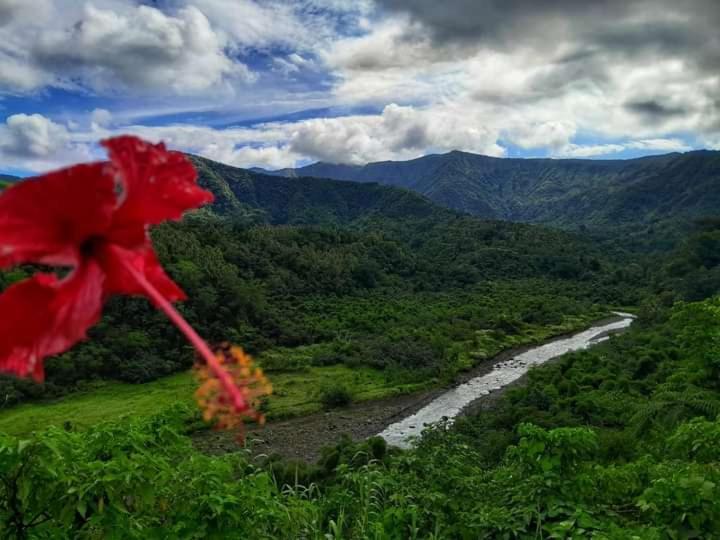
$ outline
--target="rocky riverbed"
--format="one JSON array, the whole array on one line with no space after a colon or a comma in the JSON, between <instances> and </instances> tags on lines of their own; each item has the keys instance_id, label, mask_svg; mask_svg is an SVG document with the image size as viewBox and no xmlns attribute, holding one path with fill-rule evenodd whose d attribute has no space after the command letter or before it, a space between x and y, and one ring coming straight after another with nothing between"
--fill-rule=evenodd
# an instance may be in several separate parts
<instances>
[{"instance_id":1,"label":"rocky riverbed","mask_svg":"<svg viewBox=\"0 0 720 540\"><path fill-rule=\"evenodd\" d=\"M338 441L343 434L348 434L354 441L380 434L391 444L405 448L422 430L425 424L479 410L495 401L507 387L521 383L529 368L552 360L569 351L583 349L605 340L612 334L625 330L632 323L633 315L617 312L614 317L598 321L590 329L567 336L556 337L540 345L511 349L478 366L459 377L451 387L378 400L355 403L350 407L272 422L261 428L250 429L247 434L248 446L255 456L278 454L286 458L314 462L320 455L321 449ZM199 432L195 438L196 445L208 453L221 453L239 450L235 432Z\"/></svg>"}]
</instances>

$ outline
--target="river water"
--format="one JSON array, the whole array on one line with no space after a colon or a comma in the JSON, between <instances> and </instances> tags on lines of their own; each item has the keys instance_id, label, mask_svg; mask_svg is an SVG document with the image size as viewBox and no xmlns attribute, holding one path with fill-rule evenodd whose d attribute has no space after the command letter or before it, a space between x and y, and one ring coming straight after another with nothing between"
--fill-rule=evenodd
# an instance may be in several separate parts
<instances>
[{"instance_id":1,"label":"river water","mask_svg":"<svg viewBox=\"0 0 720 540\"><path fill-rule=\"evenodd\" d=\"M413 439L419 436L426 425L438 422L444 419L452 420L466 407L478 398L500 389L518 379L528 371L532 366L536 366L569 352L582 350L608 339L608 332L615 332L629 327L635 319L633 315L621 312L613 312L622 319L609 323L595 326L566 338L559 339L531 349L495 365L489 373L476 377L449 390L439 396L415 413L389 426L379 434L391 445L403 448L410 447Z\"/></svg>"}]
</instances>

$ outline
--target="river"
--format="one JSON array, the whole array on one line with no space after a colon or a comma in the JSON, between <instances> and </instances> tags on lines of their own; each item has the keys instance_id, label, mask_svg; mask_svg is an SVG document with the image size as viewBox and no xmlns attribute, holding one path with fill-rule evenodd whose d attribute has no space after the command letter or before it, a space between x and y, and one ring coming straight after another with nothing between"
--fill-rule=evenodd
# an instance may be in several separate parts
<instances>
[{"instance_id":1,"label":"river","mask_svg":"<svg viewBox=\"0 0 720 540\"><path fill-rule=\"evenodd\" d=\"M609 338L610 333L624 330L632 324L635 316L621 312L614 312L620 319L616 321L595 326L571 336L553 341L526 351L496 365L489 373L476 377L449 390L439 396L415 413L387 427L379 434L391 445L403 448L410 447L414 438L418 437L427 424L431 424L447 419L451 421L465 408L478 398L500 389L522 377L531 367L540 365L569 352L586 349Z\"/></svg>"}]
</instances>

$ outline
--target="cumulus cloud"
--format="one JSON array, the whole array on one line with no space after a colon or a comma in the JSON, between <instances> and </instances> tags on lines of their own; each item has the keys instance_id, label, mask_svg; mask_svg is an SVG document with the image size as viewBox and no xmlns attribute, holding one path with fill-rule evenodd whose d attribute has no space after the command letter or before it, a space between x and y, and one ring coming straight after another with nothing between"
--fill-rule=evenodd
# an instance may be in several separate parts
<instances>
[{"instance_id":1,"label":"cumulus cloud","mask_svg":"<svg viewBox=\"0 0 720 540\"><path fill-rule=\"evenodd\" d=\"M606 155L621 152L625 150L625 146L618 144L583 145L581 145L570 143L556 152L554 157L571 158L586 158Z\"/></svg>"},{"instance_id":2,"label":"cumulus cloud","mask_svg":"<svg viewBox=\"0 0 720 540\"><path fill-rule=\"evenodd\" d=\"M51 0L0 0L0 25L3 29L3 38L0 42L0 92L24 93L49 86L72 90L78 89L111 95L150 92L181 95L222 91L254 81L256 75L232 54L237 45L226 33L211 24L206 15L191 1L179 3L171 10L137 4L130 0L90 0L86 2L55 2Z\"/></svg>"},{"instance_id":3,"label":"cumulus cloud","mask_svg":"<svg viewBox=\"0 0 720 540\"><path fill-rule=\"evenodd\" d=\"M690 150L693 148L679 139L646 139L644 140L634 141L627 144L627 148L636 149L655 151L680 152L685 152Z\"/></svg>"},{"instance_id":4,"label":"cumulus cloud","mask_svg":"<svg viewBox=\"0 0 720 540\"><path fill-rule=\"evenodd\" d=\"M290 132L290 148L299 154L323 161L358 164L387 159L408 159L420 156L429 151L446 151L457 149L497 156L504 154L505 150L497 144L498 134L494 129L485 126L470 114L449 107L442 111L420 109L392 104L385 107L380 115L357 116L308 120L285 128Z\"/></svg>"},{"instance_id":5,"label":"cumulus cloud","mask_svg":"<svg viewBox=\"0 0 720 540\"><path fill-rule=\"evenodd\" d=\"M578 129L573 122L565 121L545 121L547 122L529 123L524 123L518 122L516 126L510 128L505 131L505 138L521 148L526 149L548 148L554 150L566 147Z\"/></svg>"},{"instance_id":6,"label":"cumulus cloud","mask_svg":"<svg viewBox=\"0 0 720 540\"><path fill-rule=\"evenodd\" d=\"M0 91L4 90L21 93L31 91L48 84L50 80L46 74L41 70L29 65L24 64L22 60L14 57L13 55L4 53L0 49Z\"/></svg>"},{"instance_id":7,"label":"cumulus cloud","mask_svg":"<svg viewBox=\"0 0 720 540\"><path fill-rule=\"evenodd\" d=\"M232 61L224 52L224 42L212 28L204 14L193 6L179 10L175 16L169 16L157 9L142 5L124 14L109 10L99 9L88 3L81 18L72 28L43 33L32 50L33 58L43 69L55 71L60 79L71 79L78 76L96 89L110 90L119 83L124 87L139 88L170 88L179 93L203 91L220 84L227 78L250 78L250 71L241 64Z\"/></svg>"},{"instance_id":8,"label":"cumulus cloud","mask_svg":"<svg viewBox=\"0 0 720 540\"><path fill-rule=\"evenodd\" d=\"M35 157L45 157L54 153L67 144L69 137L66 129L62 126L57 124L38 114L29 115L23 114L18 114L9 117L6 121L1 150L9 155Z\"/></svg>"},{"instance_id":9,"label":"cumulus cloud","mask_svg":"<svg viewBox=\"0 0 720 540\"><path fill-rule=\"evenodd\" d=\"M509 141L509 133L502 133L491 126L484 126L482 118L450 105L445 105L442 111L432 108L420 108L390 104L379 114L308 119L289 122L270 122L247 127L216 128L186 124L159 126L127 125L116 126L113 116L100 108L89 114L89 120L72 127L56 123L40 115L14 115L0 129L0 163L39 172L58 166L101 156L95 144L100 139L124 133L132 133L154 142L164 141L169 147L240 167L261 167L273 169L301 166L311 161L362 164L373 161L411 159L432 152L459 150L500 157L506 154L506 148L497 141ZM634 139L604 144L576 144L571 141L575 127L569 124L548 123L543 125L513 131L514 144L546 150L551 157L580 158L608 156L629 150L648 152L686 151L691 148L680 139ZM710 147L719 142L707 140Z\"/></svg>"},{"instance_id":10,"label":"cumulus cloud","mask_svg":"<svg viewBox=\"0 0 720 540\"><path fill-rule=\"evenodd\" d=\"M555 157L576 158L585 158L590 157L605 156L625 151L630 149L657 152L655 151L668 152L682 152L691 150L691 147L678 139L646 139L614 144L584 145L580 145L569 143L553 152Z\"/></svg>"},{"instance_id":11,"label":"cumulus cloud","mask_svg":"<svg viewBox=\"0 0 720 540\"><path fill-rule=\"evenodd\" d=\"M4 124L0 125L0 159L4 165L17 167L34 171L40 171L91 158L91 152L88 145L73 141L70 133L65 126L58 124L39 114L16 114L7 118Z\"/></svg>"},{"instance_id":12,"label":"cumulus cloud","mask_svg":"<svg viewBox=\"0 0 720 540\"><path fill-rule=\"evenodd\" d=\"M657 138L680 133L715 133L720 130L720 39L720 2L709 0L680 3L670 0L603 0L589 4L570 0L510 0L500 3L488 0L413 1L377 0L389 16L361 36L340 40L323 57L339 76L334 92L340 101L384 103L391 99L407 104L436 104L451 101L483 116L486 124L502 129L510 141L523 148L534 148L547 137L547 149L565 147L564 137L581 133L610 138L625 137Z\"/></svg>"},{"instance_id":13,"label":"cumulus cloud","mask_svg":"<svg viewBox=\"0 0 720 540\"><path fill-rule=\"evenodd\" d=\"M105 128L94 123L91 131L73 133L73 140L88 144L97 139L120 133L132 133L152 141L164 141L171 147L240 167L260 166L274 168L291 167L314 160L342 163L360 163L388 159L408 159L424 155L428 150L441 152L457 149L497 156L503 155L506 150L497 144L498 132L483 126L479 120L450 107L441 114L434 111L390 104L380 114L343 116L335 118L315 118L289 122L270 122L248 127L216 129L211 127L182 124L159 126L128 125L119 127Z\"/></svg>"},{"instance_id":14,"label":"cumulus cloud","mask_svg":"<svg viewBox=\"0 0 720 540\"><path fill-rule=\"evenodd\" d=\"M35 19L44 19L51 10L51 0L0 0L0 27L5 26L18 21L26 22Z\"/></svg>"},{"instance_id":15,"label":"cumulus cloud","mask_svg":"<svg viewBox=\"0 0 720 540\"><path fill-rule=\"evenodd\" d=\"M49 86L70 92L110 96L71 113L55 111L52 124L60 127L55 155L80 155L101 137L128 131L237 166L285 167L316 160L351 163L408 158L456 149L493 155L512 153L537 156L593 157L686 150L693 146L720 147L720 4L715 0L680 3L670 0L600 0L589 5L571 0L510 0L500 3L493 0L385 0L350 2L339 0L167 0L141 3L134 0L90 0L79 2L44 0L0 0L0 93L36 92ZM20 159L16 144L5 143L2 159ZM250 118L279 117L304 119L248 124ZM240 120L245 127L211 128L201 123L229 126ZM6 142L12 130L7 123L1 129ZM36 154L31 166L43 166Z\"/></svg>"},{"instance_id":16,"label":"cumulus cloud","mask_svg":"<svg viewBox=\"0 0 720 540\"><path fill-rule=\"evenodd\" d=\"M93 110L90 116L91 125L93 129L98 129L109 125L112 121L112 113L106 109L100 108Z\"/></svg>"},{"instance_id":17,"label":"cumulus cloud","mask_svg":"<svg viewBox=\"0 0 720 540\"><path fill-rule=\"evenodd\" d=\"M49 87L112 96L166 96L172 99L188 95L212 97L217 107L230 105L239 95L244 101L288 101L287 109L311 96L314 82L326 76L316 57L346 30L357 27L372 7L371 0L350 3L333 0L166 0L162 2L138 2L134 0L95 0L64 2L53 0L0 0L0 25L3 35L0 45L0 94L34 92ZM281 86L283 77L299 81L298 73L309 72L304 78L305 87L295 83L292 97ZM262 79L254 91L248 83Z\"/></svg>"}]
</instances>

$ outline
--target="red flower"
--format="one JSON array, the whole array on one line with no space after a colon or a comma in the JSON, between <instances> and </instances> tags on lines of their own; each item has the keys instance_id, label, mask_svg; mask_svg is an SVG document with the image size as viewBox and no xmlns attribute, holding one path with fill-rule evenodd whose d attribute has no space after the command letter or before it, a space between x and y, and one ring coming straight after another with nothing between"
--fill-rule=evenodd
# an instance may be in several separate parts
<instances>
[{"instance_id":1,"label":"red flower","mask_svg":"<svg viewBox=\"0 0 720 540\"><path fill-rule=\"evenodd\" d=\"M0 370L23 376L31 375L37 380L43 380L43 359L64 352L86 336L86 331L100 319L103 303L113 294L145 295L183 331L216 375L237 411L248 409L245 399L204 342L169 303L186 298L183 292L165 273L157 259L148 234L148 226L167 220L178 220L185 211L213 201L212 194L197 186L195 169L183 154L167 151L163 144L153 145L134 137L124 136L102 142L109 152L110 162L82 164L25 181L6 189L0 196L0 269L21 263L33 263L69 268L69 273L63 279L54 274L41 273L9 287L0 297Z\"/></svg>"}]
</instances>

